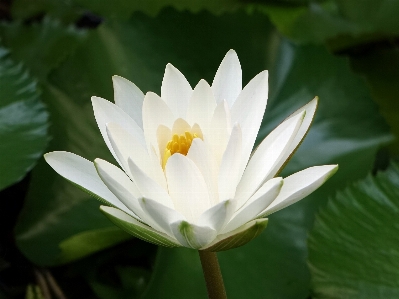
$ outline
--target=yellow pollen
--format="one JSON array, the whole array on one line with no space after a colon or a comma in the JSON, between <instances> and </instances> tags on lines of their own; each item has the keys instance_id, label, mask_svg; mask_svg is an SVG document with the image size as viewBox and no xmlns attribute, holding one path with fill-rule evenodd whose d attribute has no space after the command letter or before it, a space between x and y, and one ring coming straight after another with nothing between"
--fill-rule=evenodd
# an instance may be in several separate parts
<instances>
[{"instance_id":1,"label":"yellow pollen","mask_svg":"<svg viewBox=\"0 0 399 299\"><path fill-rule=\"evenodd\" d=\"M163 157L162 164L163 169L165 169L166 164L169 157L176 153L179 153L183 155L187 155L191 145L194 138L199 138L199 137L196 133L192 133L187 131L183 134L185 135L180 135L174 134L171 139L166 145Z\"/></svg>"}]
</instances>

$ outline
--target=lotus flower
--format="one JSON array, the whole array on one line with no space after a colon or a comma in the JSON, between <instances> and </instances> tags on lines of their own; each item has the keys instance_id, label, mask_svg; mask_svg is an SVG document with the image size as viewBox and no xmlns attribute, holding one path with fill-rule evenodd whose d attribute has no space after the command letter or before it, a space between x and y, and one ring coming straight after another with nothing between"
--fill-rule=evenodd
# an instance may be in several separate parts
<instances>
[{"instance_id":1,"label":"lotus flower","mask_svg":"<svg viewBox=\"0 0 399 299\"><path fill-rule=\"evenodd\" d=\"M193 89L182 73L169 63L166 67L161 89L161 97L150 91L145 96L135 84L119 76L113 76L115 104L98 97L92 97L94 113L99 128L107 146L119 164L120 168L97 157L93 163L77 155L66 152L53 152L45 154L45 159L55 171L105 204L100 209L112 222L129 233L146 241L169 247L183 246L200 250L219 251L241 246L257 236L267 225L267 216L302 199L323 184L337 169L337 164L311 167L284 178L276 176L301 142L310 127L317 105L317 98L292 114L267 136L251 155L266 106L268 95L268 71L258 73L242 90L242 75L240 63L234 50L229 50L217 71L211 87L205 80L201 80Z\"/></svg>"}]
</instances>

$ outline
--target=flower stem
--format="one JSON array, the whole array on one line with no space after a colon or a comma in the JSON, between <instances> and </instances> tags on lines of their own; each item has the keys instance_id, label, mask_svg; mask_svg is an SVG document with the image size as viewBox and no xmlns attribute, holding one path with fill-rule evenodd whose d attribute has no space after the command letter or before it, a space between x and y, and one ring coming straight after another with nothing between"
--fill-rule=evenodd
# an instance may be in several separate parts
<instances>
[{"instance_id":1,"label":"flower stem","mask_svg":"<svg viewBox=\"0 0 399 299\"><path fill-rule=\"evenodd\" d=\"M199 250L199 254L206 283L208 294L208 299L227 299L227 297L220 268L218 261L217 256L215 252L200 251Z\"/></svg>"}]
</instances>

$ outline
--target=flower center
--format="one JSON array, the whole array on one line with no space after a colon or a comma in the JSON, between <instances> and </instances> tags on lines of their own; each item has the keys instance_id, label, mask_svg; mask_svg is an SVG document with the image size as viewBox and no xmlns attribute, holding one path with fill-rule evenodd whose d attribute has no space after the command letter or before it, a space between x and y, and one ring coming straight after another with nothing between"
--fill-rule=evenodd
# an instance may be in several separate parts
<instances>
[{"instance_id":1,"label":"flower center","mask_svg":"<svg viewBox=\"0 0 399 299\"><path fill-rule=\"evenodd\" d=\"M179 153L183 155L187 155L188 152L194 138L200 138L196 133L192 133L187 131L182 135L174 134L171 139L167 144L165 148L163 157L162 166L164 170L166 165L168 159L175 153Z\"/></svg>"}]
</instances>

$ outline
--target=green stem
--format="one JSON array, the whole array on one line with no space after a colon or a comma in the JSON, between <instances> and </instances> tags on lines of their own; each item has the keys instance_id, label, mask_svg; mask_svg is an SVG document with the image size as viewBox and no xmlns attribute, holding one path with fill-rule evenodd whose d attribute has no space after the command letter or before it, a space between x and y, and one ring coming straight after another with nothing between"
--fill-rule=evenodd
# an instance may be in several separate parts
<instances>
[{"instance_id":1,"label":"green stem","mask_svg":"<svg viewBox=\"0 0 399 299\"><path fill-rule=\"evenodd\" d=\"M220 268L218 261L217 256L215 252L209 252L200 250L199 253L205 280L207 288L208 294L209 299L227 299L227 297Z\"/></svg>"}]
</instances>

